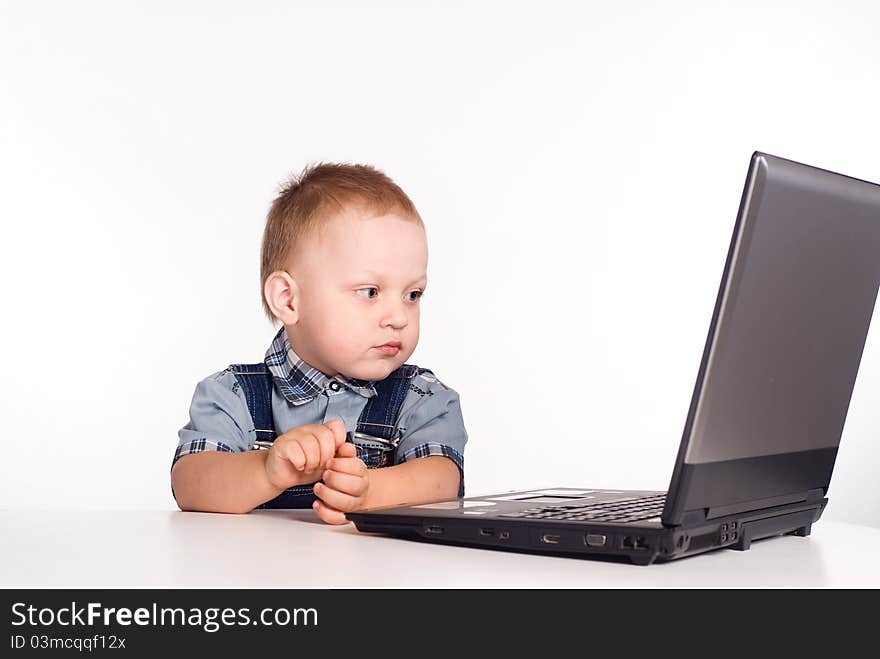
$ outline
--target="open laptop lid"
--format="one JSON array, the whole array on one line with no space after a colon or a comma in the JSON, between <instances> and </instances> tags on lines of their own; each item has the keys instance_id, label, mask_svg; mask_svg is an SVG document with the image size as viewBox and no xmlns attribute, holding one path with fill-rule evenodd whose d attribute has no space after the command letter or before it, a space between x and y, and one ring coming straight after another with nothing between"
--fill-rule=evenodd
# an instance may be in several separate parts
<instances>
[{"instance_id":1,"label":"open laptop lid","mask_svg":"<svg viewBox=\"0 0 880 659\"><path fill-rule=\"evenodd\" d=\"M824 496L827 490L880 283L880 186L757 152L752 158L662 519L668 525Z\"/></svg>"}]
</instances>

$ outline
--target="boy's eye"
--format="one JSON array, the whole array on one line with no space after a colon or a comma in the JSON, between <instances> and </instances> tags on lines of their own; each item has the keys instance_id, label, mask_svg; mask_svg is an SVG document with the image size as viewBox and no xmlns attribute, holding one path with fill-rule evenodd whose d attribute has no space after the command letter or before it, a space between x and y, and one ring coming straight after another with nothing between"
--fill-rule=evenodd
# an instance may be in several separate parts
<instances>
[{"instance_id":1,"label":"boy's eye","mask_svg":"<svg viewBox=\"0 0 880 659\"><path fill-rule=\"evenodd\" d=\"M372 285L370 288L360 288L355 292L362 297L372 299L379 295L379 289ZM409 302L415 302L424 295L424 291L413 291L410 294ZM372 294L375 290L375 295Z\"/></svg>"}]
</instances>

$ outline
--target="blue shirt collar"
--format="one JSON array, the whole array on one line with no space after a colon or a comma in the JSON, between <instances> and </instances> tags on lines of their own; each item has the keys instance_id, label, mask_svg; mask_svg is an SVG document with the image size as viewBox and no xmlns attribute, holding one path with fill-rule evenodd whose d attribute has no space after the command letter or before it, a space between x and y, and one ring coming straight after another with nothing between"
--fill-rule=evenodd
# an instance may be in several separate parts
<instances>
[{"instance_id":1,"label":"blue shirt collar","mask_svg":"<svg viewBox=\"0 0 880 659\"><path fill-rule=\"evenodd\" d=\"M372 382L348 377L338 374L331 378L298 357L290 344L285 327L282 326L274 338L267 352L264 360L279 390L288 402L294 405L301 405L315 399L334 379L352 391L366 398L374 397L377 393Z\"/></svg>"}]
</instances>

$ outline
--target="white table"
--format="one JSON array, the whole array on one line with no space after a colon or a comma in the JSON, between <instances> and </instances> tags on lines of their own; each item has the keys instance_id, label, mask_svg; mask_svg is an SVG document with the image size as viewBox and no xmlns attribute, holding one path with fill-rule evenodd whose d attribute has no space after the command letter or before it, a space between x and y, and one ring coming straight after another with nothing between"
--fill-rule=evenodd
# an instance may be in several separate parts
<instances>
[{"instance_id":1,"label":"white table","mask_svg":"<svg viewBox=\"0 0 880 659\"><path fill-rule=\"evenodd\" d=\"M321 523L311 511L256 511L246 515L234 515L169 511L115 511L93 512L0 510L0 588L59 587L286 587L299 588L450 587L500 588L763 587L880 587L880 569L871 557L880 545L880 529L821 519L807 538L788 536L756 541L748 552L721 550L669 563L641 566L430 544L358 532L352 524L332 526Z\"/></svg>"}]
</instances>

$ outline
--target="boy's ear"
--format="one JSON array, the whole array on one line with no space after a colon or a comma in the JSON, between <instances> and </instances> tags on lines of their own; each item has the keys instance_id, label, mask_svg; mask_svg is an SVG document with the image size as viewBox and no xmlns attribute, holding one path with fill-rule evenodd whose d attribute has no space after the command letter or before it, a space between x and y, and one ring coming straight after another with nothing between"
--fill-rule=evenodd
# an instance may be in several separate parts
<instances>
[{"instance_id":1,"label":"boy's ear","mask_svg":"<svg viewBox=\"0 0 880 659\"><path fill-rule=\"evenodd\" d=\"M285 325L294 325L298 320L299 294L298 287L292 276L287 271L279 270L271 273L264 284L264 296L271 311L275 317Z\"/></svg>"}]
</instances>

